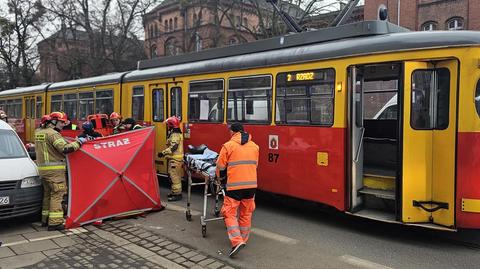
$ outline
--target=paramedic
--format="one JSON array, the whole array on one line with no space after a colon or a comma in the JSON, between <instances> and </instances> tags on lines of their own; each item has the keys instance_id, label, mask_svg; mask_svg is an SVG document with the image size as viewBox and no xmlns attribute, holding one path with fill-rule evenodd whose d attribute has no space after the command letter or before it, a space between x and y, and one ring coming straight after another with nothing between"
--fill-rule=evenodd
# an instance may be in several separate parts
<instances>
[{"instance_id":1,"label":"paramedic","mask_svg":"<svg viewBox=\"0 0 480 269\"><path fill-rule=\"evenodd\" d=\"M221 211L227 228L227 232L232 248L228 256L233 257L245 246L248 240L251 227L251 220L255 205L254 199L257 186L257 169L259 154L259 147L252 140L250 135L244 131L242 123L233 123L230 128L231 135L231 139L222 146L217 162L217 177L221 178L227 176L225 197ZM237 220L237 213L239 209L239 215Z\"/></svg>"},{"instance_id":2,"label":"paramedic","mask_svg":"<svg viewBox=\"0 0 480 269\"><path fill-rule=\"evenodd\" d=\"M171 192L168 196L168 201L178 201L182 199L182 189L181 178L183 175L183 139L182 132L180 128L180 120L175 116L173 116L168 118L165 122L167 126L168 130L167 143L167 148L157 155L161 158L164 157L168 160L168 173L170 177L171 183Z\"/></svg>"},{"instance_id":3,"label":"paramedic","mask_svg":"<svg viewBox=\"0 0 480 269\"><path fill-rule=\"evenodd\" d=\"M44 194L42 209L42 226L48 226L48 230L60 230L64 229L64 213L62 207L62 203L63 197L67 190L65 174L66 167L65 162L65 154L73 152L79 149L86 140L82 138L72 142L67 142L59 133L67 123L67 117L65 113L61 112L52 112L49 117L43 116L41 127L35 131L35 148L39 173L42 179Z\"/></svg>"}]
</instances>

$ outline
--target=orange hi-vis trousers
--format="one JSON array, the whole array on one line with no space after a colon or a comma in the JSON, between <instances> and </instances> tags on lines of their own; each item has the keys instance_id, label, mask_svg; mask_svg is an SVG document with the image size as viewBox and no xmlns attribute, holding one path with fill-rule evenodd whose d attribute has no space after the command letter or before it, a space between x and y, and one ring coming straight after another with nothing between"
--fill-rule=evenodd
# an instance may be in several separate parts
<instances>
[{"instance_id":1,"label":"orange hi-vis trousers","mask_svg":"<svg viewBox=\"0 0 480 269\"><path fill-rule=\"evenodd\" d=\"M227 233L232 246L233 247L237 246L240 243L247 243L249 236L251 228L251 221L253 212L255 209L255 203L254 198L247 199L243 199L239 201L225 195L223 205L221 211L223 217L227 228ZM239 212L238 220L237 218L238 208Z\"/></svg>"}]
</instances>

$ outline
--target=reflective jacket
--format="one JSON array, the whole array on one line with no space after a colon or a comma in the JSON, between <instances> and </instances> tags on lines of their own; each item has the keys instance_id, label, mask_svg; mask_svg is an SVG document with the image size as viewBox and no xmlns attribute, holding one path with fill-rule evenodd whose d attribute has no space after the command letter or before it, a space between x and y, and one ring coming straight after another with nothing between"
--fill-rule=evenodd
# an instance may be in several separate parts
<instances>
[{"instance_id":1,"label":"reflective jacket","mask_svg":"<svg viewBox=\"0 0 480 269\"><path fill-rule=\"evenodd\" d=\"M182 133L175 132L171 132L168 137L166 142L167 148L161 152L168 159L174 159L172 160L182 161L184 152L183 151L183 137Z\"/></svg>"},{"instance_id":2,"label":"reflective jacket","mask_svg":"<svg viewBox=\"0 0 480 269\"><path fill-rule=\"evenodd\" d=\"M251 136L247 133L237 132L232 136L230 140L223 145L217 161L217 176L220 176L221 171L227 170L227 182L226 187L227 191L256 188L257 186L257 170L259 154L259 147L251 140Z\"/></svg>"},{"instance_id":3,"label":"reflective jacket","mask_svg":"<svg viewBox=\"0 0 480 269\"><path fill-rule=\"evenodd\" d=\"M70 142L70 143L63 138L61 134L52 128L48 127L46 128L42 128L36 129L35 134L35 143L36 159L39 171L48 170L65 170L65 154L78 150L80 147L79 141Z\"/></svg>"}]
</instances>

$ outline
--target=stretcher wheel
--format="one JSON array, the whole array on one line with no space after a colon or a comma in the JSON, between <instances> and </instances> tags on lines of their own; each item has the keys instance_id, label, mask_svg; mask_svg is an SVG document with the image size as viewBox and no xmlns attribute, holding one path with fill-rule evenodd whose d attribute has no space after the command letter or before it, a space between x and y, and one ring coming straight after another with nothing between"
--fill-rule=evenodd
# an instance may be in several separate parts
<instances>
[{"instance_id":1,"label":"stretcher wheel","mask_svg":"<svg viewBox=\"0 0 480 269\"><path fill-rule=\"evenodd\" d=\"M186 219L187 221L191 221L192 220L192 216L190 212L188 211L186 211Z\"/></svg>"},{"instance_id":2,"label":"stretcher wheel","mask_svg":"<svg viewBox=\"0 0 480 269\"><path fill-rule=\"evenodd\" d=\"M202 225L202 236L205 237L206 237L206 225Z\"/></svg>"}]
</instances>

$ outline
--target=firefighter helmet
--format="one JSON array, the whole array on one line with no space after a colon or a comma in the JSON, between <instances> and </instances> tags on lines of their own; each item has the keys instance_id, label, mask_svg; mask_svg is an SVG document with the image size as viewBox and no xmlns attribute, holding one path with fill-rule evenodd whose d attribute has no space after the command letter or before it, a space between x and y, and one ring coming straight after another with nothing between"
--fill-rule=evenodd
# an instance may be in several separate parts
<instances>
[{"instance_id":1,"label":"firefighter helmet","mask_svg":"<svg viewBox=\"0 0 480 269\"><path fill-rule=\"evenodd\" d=\"M68 122L68 118L66 114L62 112L52 112L50 115L51 120L55 120L60 121L67 123Z\"/></svg>"},{"instance_id":2,"label":"firefighter helmet","mask_svg":"<svg viewBox=\"0 0 480 269\"><path fill-rule=\"evenodd\" d=\"M41 119L41 124L46 124L49 120L50 122L51 118L50 115L46 114L48 115L43 115Z\"/></svg>"},{"instance_id":3,"label":"firefighter helmet","mask_svg":"<svg viewBox=\"0 0 480 269\"><path fill-rule=\"evenodd\" d=\"M110 115L110 120L115 119L120 119L121 121L122 117L119 113L115 112L112 112Z\"/></svg>"},{"instance_id":4,"label":"firefighter helmet","mask_svg":"<svg viewBox=\"0 0 480 269\"><path fill-rule=\"evenodd\" d=\"M179 118L175 117L177 116L174 116L167 118L165 122L167 125L167 127L172 128L179 128L180 126L180 122Z\"/></svg>"}]
</instances>

